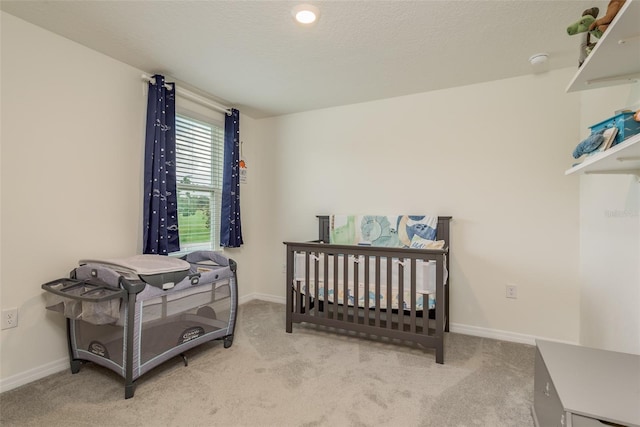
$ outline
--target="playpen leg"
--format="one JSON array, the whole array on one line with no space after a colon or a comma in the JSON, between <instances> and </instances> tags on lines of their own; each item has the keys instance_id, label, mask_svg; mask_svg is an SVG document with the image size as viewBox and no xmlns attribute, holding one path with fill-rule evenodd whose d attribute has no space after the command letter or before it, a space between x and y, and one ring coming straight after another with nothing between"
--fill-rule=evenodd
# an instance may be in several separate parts
<instances>
[{"instance_id":1,"label":"playpen leg","mask_svg":"<svg viewBox=\"0 0 640 427\"><path fill-rule=\"evenodd\" d=\"M129 381L128 380L125 384L125 399L133 398L135 390L135 385L133 382Z\"/></svg>"},{"instance_id":2,"label":"playpen leg","mask_svg":"<svg viewBox=\"0 0 640 427\"><path fill-rule=\"evenodd\" d=\"M72 346L72 330L71 319L66 318L66 324L68 352L69 356L70 364L70 369L73 375L80 371L81 361L74 359L74 354Z\"/></svg>"},{"instance_id":3,"label":"playpen leg","mask_svg":"<svg viewBox=\"0 0 640 427\"><path fill-rule=\"evenodd\" d=\"M70 367L72 374L77 374L80 370L81 365L81 361L77 360L70 360Z\"/></svg>"},{"instance_id":4,"label":"playpen leg","mask_svg":"<svg viewBox=\"0 0 640 427\"><path fill-rule=\"evenodd\" d=\"M224 337L224 348L228 348L232 346L233 340L233 335L229 335Z\"/></svg>"}]
</instances>

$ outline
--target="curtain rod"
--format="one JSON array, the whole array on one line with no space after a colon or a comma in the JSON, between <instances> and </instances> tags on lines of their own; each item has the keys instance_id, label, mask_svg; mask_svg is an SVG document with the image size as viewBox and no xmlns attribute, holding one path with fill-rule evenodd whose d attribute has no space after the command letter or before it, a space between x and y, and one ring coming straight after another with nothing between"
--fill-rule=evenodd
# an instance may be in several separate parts
<instances>
[{"instance_id":1,"label":"curtain rod","mask_svg":"<svg viewBox=\"0 0 640 427\"><path fill-rule=\"evenodd\" d=\"M176 94L183 97L195 102L199 104L219 111L228 114L226 115L231 115L231 108L223 105L218 104L202 96L187 90L179 87L176 84ZM151 76L146 74L142 74L142 79L155 85L155 79ZM165 84L165 88L172 89L172 85Z\"/></svg>"}]
</instances>

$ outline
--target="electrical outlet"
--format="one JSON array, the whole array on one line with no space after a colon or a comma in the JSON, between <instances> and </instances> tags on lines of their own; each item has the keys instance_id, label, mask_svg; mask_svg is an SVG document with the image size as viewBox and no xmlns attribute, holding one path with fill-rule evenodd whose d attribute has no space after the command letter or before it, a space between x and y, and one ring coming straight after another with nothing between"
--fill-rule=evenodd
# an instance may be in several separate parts
<instances>
[{"instance_id":1,"label":"electrical outlet","mask_svg":"<svg viewBox=\"0 0 640 427\"><path fill-rule=\"evenodd\" d=\"M2 310L1 329L7 329L17 327L18 323L18 308L10 308Z\"/></svg>"},{"instance_id":2,"label":"electrical outlet","mask_svg":"<svg viewBox=\"0 0 640 427\"><path fill-rule=\"evenodd\" d=\"M517 286L513 285L506 285L506 298L517 299Z\"/></svg>"}]
</instances>

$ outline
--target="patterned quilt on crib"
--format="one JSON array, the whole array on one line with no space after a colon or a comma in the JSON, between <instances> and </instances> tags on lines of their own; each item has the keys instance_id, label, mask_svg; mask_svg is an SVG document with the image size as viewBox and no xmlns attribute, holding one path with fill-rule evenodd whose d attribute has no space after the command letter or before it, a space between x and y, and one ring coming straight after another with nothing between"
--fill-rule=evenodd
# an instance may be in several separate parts
<instances>
[{"instance_id":1,"label":"patterned quilt on crib","mask_svg":"<svg viewBox=\"0 0 640 427\"><path fill-rule=\"evenodd\" d=\"M436 239L437 216L423 215L419 216L405 215L389 215L385 216L375 215L330 215L330 243L335 244L409 248L415 246L416 241L432 241Z\"/></svg>"}]
</instances>

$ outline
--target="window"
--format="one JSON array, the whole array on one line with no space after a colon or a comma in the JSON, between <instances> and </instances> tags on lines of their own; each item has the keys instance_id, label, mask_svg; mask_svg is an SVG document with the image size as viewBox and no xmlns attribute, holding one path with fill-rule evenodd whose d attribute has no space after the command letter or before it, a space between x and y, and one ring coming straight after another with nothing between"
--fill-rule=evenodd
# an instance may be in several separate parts
<instances>
[{"instance_id":1,"label":"window","mask_svg":"<svg viewBox=\"0 0 640 427\"><path fill-rule=\"evenodd\" d=\"M222 125L200 120L183 114L176 114L176 163L178 206L178 218L181 252L188 252L196 250L214 250L219 249L219 229L222 181L224 134L224 129Z\"/></svg>"}]
</instances>

